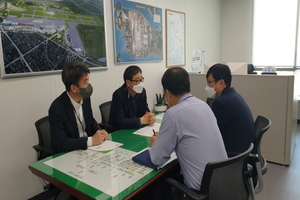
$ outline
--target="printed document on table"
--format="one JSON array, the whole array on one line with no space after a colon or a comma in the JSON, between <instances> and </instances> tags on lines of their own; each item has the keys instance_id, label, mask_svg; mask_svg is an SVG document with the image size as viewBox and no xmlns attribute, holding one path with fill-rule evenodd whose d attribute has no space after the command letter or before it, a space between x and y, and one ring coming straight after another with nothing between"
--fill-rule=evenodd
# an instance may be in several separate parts
<instances>
[{"instance_id":1,"label":"printed document on table","mask_svg":"<svg viewBox=\"0 0 300 200\"><path fill-rule=\"evenodd\" d=\"M109 140L107 140L102 143L98 145L94 146L88 147L88 149L96 151L108 151L116 148L124 144L120 143L119 143Z\"/></svg>"},{"instance_id":2,"label":"printed document on table","mask_svg":"<svg viewBox=\"0 0 300 200\"><path fill-rule=\"evenodd\" d=\"M139 164L132 161L132 156L135 152L121 148L117 148L107 153L104 153L87 149L88 150L78 150L72 151L44 162L47 165L79 181L76 183L80 184L84 183L94 188L103 192L112 197L106 197L112 200L121 199L115 196L153 171L153 169L147 167Z\"/></svg>"},{"instance_id":3,"label":"printed document on table","mask_svg":"<svg viewBox=\"0 0 300 200\"><path fill-rule=\"evenodd\" d=\"M152 137L154 133L153 134L153 129L156 132L158 132L161 124L159 123L153 123L155 124L148 125L134 132L133 134L135 134L148 137Z\"/></svg>"}]
</instances>

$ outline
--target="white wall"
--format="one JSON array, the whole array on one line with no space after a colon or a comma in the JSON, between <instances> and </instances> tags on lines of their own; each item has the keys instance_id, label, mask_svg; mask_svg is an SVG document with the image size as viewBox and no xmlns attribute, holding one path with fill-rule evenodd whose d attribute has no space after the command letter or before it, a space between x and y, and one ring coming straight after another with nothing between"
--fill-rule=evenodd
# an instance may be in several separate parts
<instances>
[{"instance_id":1,"label":"white wall","mask_svg":"<svg viewBox=\"0 0 300 200\"><path fill-rule=\"evenodd\" d=\"M30 172L28 165L36 161L36 155L32 146L38 143L37 133L34 126L34 122L47 114L49 106L54 99L64 91L64 87L61 81L60 74L31 77L4 79L0 79L0 113L1 133L0 158L1 162L0 167L0 199L8 199L21 200L29 198L42 191L42 186L37 177ZM192 49L207 49L206 57L208 61L220 60L221 26L221 0L139 0L139 2L159 7L163 9L169 9L186 12L186 42L187 70L189 70L191 54ZM100 113L98 109L98 105L103 102L111 99L111 93L123 83L122 79L123 71L128 65L118 65L114 64L113 50L113 38L112 5L111 0L105 0L105 8L106 36L108 70L100 71L92 71L90 77L90 81L94 88L94 92L92 96L92 106L95 119L100 121ZM145 86L147 90L149 108L153 109L155 93L163 91L160 84L161 76L166 69L166 60L160 62L138 63L138 65L142 68L145 79ZM163 22L165 18L165 12L163 12Z\"/></svg>"},{"instance_id":2,"label":"white wall","mask_svg":"<svg viewBox=\"0 0 300 200\"><path fill-rule=\"evenodd\" d=\"M252 27L253 5L253 0L222 0L222 15L221 48L221 62L244 62L251 63L252 57Z\"/></svg>"},{"instance_id":3,"label":"white wall","mask_svg":"<svg viewBox=\"0 0 300 200\"><path fill-rule=\"evenodd\" d=\"M221 51L220 47L221 41L221 6L220 1L216 1L204 0L201 1L197 0L187 0L186 6L186 11L184 11L186 14L186 42L187 40L186 55L187 60L186 63L186 69L190 71L192 49L203 49L206 51L206 55L205 59L207 63L213 62L216 60L220 61Z\"/></svg>"}]
</instances>

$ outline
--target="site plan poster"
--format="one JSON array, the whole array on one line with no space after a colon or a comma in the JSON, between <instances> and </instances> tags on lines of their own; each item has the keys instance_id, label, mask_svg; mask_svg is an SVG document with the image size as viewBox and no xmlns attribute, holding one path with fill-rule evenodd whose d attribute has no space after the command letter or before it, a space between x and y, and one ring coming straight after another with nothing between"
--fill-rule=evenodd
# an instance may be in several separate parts
<instances>
[{"instance_id":1,"label":"site plan poster","mask_svg":"<svg viewBox=\"0 0 300 200\"><path fill-rule=\"evenodd\" d=\"M1 77L24 76L46 74L60 70L67 62L75 60L83 62L88 65L91 69L106 69L106 51L105 42L104 19L103 0L65 0L61 1L55 0L9 0L5 1L0 1L0 14L1 50L0 59Z\"/></svg>"},{"instance_id":2,"label":"site plan poster","mask_svg":"<svg viewBox=\"0 0 300 200\"><path fill-rule=\"evenodd\" d=\"M162 9L148 5L143 4L124 0L113 0L114 18L115 42L115 62L118 63L138 62L157 61L163 61L162 27Z\"/></svg>"}]
</instances>

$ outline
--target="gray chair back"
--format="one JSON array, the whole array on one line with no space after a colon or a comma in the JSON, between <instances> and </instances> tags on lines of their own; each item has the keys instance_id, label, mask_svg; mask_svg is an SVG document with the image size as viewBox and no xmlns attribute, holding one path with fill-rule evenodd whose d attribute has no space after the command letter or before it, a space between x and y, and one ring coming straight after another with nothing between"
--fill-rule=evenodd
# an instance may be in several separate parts
<instances>
[{"instance_id":1,"label":"gray chair back","mask_svg":"<svg viewBox=\"0 0 300 200\"><path fill-rule=\"evenodd\" d=\"M211 162L207 164L204 172L201 185L200 192L202 194L208 195L209 199L227 199L234 200L249 199L250 196L254 197L253 188L250 187L247 181L246 173L248 170L247 166L249 154L250 154L252 150L254 145L252 143L247 151L223 161Z\"/></svg>"}]
</instances>

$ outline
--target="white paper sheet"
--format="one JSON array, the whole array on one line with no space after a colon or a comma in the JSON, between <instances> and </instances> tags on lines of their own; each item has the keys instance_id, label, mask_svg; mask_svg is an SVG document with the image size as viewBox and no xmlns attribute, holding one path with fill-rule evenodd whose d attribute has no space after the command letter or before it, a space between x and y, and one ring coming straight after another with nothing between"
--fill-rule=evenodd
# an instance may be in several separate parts
<instances>
[{"instance_id":1,"label":"white paper sheet","mask_svg":"<svg viewBox=\"0 0 300 200\"><path fill-rule=\"evenodd\" d=\"M98 145L94 146L88 147L88 149L96 151L108 151L116 148L124 144L120 143L119 143L109 140L107 140L102 143Z\"/></svg>"},{"instance_id":2,"label":"white paper sheet","mask_svg":"<svg viewBox=\"0 0 300 200\"><path fill-rule=\"evenodd\" d=\"M151 125L148 125L140 129L133 133L134 134L135 134L148 137L152 137L154 133L153 130L156 132L158 132L161 124L159 123L155 123Z\"/></svg>"}]
</instances>

